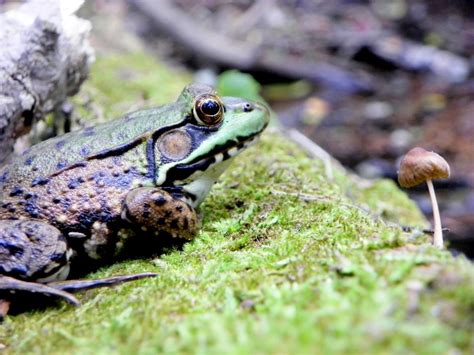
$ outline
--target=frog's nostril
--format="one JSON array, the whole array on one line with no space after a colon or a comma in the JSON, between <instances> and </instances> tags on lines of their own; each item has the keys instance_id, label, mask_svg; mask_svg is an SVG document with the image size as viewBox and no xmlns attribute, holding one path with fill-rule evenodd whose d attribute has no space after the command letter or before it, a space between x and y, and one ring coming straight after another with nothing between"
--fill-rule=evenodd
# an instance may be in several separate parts
<instances>
[{"instance_id":1,"label":"frog's nostril","mask_svg":"<svg viewBox=\"0 0 474 355\"><path fill-rule=\"evenodd\" d=\"M253 111L254 108L252 104L250 103L245 103L244 106L244 112L249 112Z\"/></svg>"}]
</instances>

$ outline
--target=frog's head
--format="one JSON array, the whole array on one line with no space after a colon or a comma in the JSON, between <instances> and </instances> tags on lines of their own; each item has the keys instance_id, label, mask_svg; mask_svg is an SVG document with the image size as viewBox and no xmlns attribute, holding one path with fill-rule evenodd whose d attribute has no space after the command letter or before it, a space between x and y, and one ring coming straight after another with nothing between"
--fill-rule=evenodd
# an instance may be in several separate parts
<instances>
[{"instance_id":1,"label":"frog's head","mask_svg":"<svg viewBox=\"0 0 474 355\"><path fill-rule=\"evenodd\" d=\"M247 100L231 97L220 97L208 86L192 84L186 87L181 94L177 101L183 119L182 124L165 132L158 137L155 143L156 156L160 157L159 165L156 172L156 184L165 187L176 187L181 188L193 206L199 205L207 194L213 184L230 163L231 158L253 143L269 122L269 111L264 105Z\"/></svg>"}]
</instances>

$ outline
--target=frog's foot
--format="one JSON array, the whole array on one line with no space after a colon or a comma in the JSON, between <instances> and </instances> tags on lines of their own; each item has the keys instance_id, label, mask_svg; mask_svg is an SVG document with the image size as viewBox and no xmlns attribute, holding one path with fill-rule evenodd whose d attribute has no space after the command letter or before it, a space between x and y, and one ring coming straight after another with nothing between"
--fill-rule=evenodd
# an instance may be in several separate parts
<instances>
[{"instance_id":1,"label":"frog's foot","mask_svg":"<svg viewBox=\"0 0 474 355\"><path fill-rule=\"evenodd\" d=\"M66 279L69 272L69 262L73 252L68 246L66 239L57 228L45 222L33 220L0 220L0 275L9 276L19 280L34 280L41 283L49 281Z\"/></svg>"},{"instance_id":2,"label":"frog's foot","mask_svg":"<svg viewBox=\"0 0 474 355\"><path fill-rule=\"evenodd\" d=\"M75 292L102 287L109 287L126 282L137 280L150 277L155 277L159 275L155 273L140 273L140 274L117 276L108 278L93 280L71 280L52 282L48 284L48 286L58 290L74 293Z\"/></svg>"},{"instance_id":3,"label":"frog's foot","mask_svg":"<svg viewBox=\"0 0 474 355\"><path fill-rule=\"evenodd\" d=\"M195 211L190 205L167 192L159 188L142 187L131 190L126 197L122 212L122 218L137 226L141 226L142 230L154 232L157 234L164 231L174 237L181 237L187 239L192 239L197 232L199 225L197 216Z\"/></svg>"},{"instance_id":4,"label":"frog's foot","mask_svg":"<svg viewBox=\"0 0 474 355\"><path fill-rule=\"evenodd\" d=\"M77 306L81 304L74 296L69 293L59 289L46 285L38 283L22 281L11 277L5 276L0 276L0 292L2 300L6 299L8 302L11 296L17 292L34 293L41 294L47 296L59 298L64 300L68 302L73 305Z\"/></svg>"}]
</instances>

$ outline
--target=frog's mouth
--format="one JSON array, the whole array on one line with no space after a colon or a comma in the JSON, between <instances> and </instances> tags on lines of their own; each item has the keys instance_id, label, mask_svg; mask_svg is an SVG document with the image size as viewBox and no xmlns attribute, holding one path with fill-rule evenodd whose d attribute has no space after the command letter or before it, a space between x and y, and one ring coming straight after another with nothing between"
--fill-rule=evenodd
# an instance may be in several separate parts
<instances>
[{"instance_id":1,"label":"frog's mouth","mask_svg":"<svg viewBox=\"0 0 474 355\"><path fill-rule=\"evenodd\" d=\"M164 184L180 185L180 184L185 183L185 180L198 171L204 172L216 165L232 158L248 147L254 144L258 138L258 132L257 134L244 138L238 138L222 145L219 145L214 148L205 155L196 157L188 163L184 164L177 164L168 171L166 180Z\"/></svg>"}]
</instances>

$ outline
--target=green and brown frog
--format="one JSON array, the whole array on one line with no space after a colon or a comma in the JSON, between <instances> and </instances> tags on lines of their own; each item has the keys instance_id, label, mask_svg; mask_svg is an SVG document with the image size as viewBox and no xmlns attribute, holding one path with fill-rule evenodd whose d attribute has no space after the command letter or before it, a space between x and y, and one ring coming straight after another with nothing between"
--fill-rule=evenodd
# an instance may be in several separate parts
<instances>
[{"instance_id":1,"label":"green and brown frog","mask_svg":"<svg viewBox=\"0 0 474 355\"><path fill-rule=\"evenodd\" d=\"M32 292L61 297L72 303L78 302L69 292L81 289L108 285L153 275L143 274L88 281L62 281L68 278L70 266L76 263L112 262L127 249L138 243L143 247L164 235L188 239L193 238L198 231L198 219L195 208L201 203L219 176L228 167L231 158L253 143L269 122L269 112L263 105L238 98L220 97L208 86L193 84L184 89L175 103L127 114L123 118L47 140L32 147L0 170L0 276L0 313L6 313L12 292Z\"/></svg>"}]
</instances>

